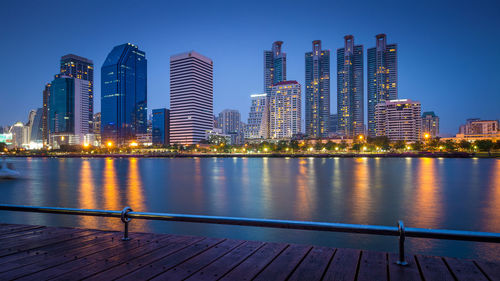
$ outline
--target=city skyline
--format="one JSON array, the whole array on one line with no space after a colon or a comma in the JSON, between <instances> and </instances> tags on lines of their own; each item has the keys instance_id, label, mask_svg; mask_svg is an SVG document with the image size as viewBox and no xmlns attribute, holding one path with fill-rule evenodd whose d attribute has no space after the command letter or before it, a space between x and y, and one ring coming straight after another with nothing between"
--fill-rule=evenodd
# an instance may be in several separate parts
<instances>
[{"instance_id":1,"label":"city skyline","mask_svg":"<svg viewBox=\"0 0 500 281\"><path fill-rule=\"evenodd\" d=\"M197 31L190 37L177 31L169 35L174 43L165 43L150 31L140 34L136 28L115 36L98 30L86 39L91 43L82 43L81 39L61 40L43 47L43 58L33 59L22 45L13 50L15 43L26 42L32 44L41 38L32 32L51 26L52 22L42 24L22 33L23 39L12 30L22 31L35 17L11 30L4 30L7 40L0 50L11 55L7 56L2 77L6 81L24 74L21 60L26 59L30 64L31 75L22 83L5 83L1 93L3 101L0 110L0 126L9 125L19 121L26 122L29 110L41 107L43 86L59 71L57 61L62 56L70 53L93 60L96 67L101 66L110 47L127 42L135 43L148 54L148 112L155 108L169 107L168 57L174 54L194 49L214 60L214 114L228 108L239 109L243 120L247 119L251 94L262 93L262 53L275 41L283 41L283 50L287 55L287 80L296 80L304 86L304 68L303 53L309 51L312 40L322 40L323 48L333 52L342 46L342 36L353 34L357 43L365 46L364 58L366 62L366 49L374 46L375 34L386 33L391 43L398 44L399 96L422 102L422 111L433 111L440 116L441 132L445 134L455 134L460 124L467 118L498 119L499 86L492 82L499 73L493 66L498 55L485 47L499 40L493 38L498 32L491 8L498 8L498 4L493 3L482 8L471 7L459 3L454 10L455 14L446 11L446 5L438 3L431 12L424 9L425 4L418 4L414 7L399 7L400 14L395 16L399 18L409 14L412 9L423 10L424 15L430 16L428 24L423 22L410 36L404 34L416 17L401 21L403 28L396 28L384 20L372 26L355 24L349 25L341 24L340 16L316 31L304 32L309 26L305 20L285 21L284 29L272 28L267 31L259 28L263 23L250 22L249 15L255 12L258 19L262 16L256 7L249 7L249 11L242 14L242 22L231 16L225 16L211 22L207 26L215 40L208 40L209 36ZM230 39L218 40L237 29L251 32L242 41L230 40L236 47L221 48ZM100 74L95 71L94 112L100 112ZM4 22L17 23L6 10L18 10L22 5L9 2L9 7L2 12ZM151 19L145 20L141 27L149 26L154 19L159 20L159 15L153 12L153 8L163 5L151 3L146 8L151 14ZM331 114L336 114L336 93L331 91ZM346 7L346 2L333 5L327 4L332 15L338 15L334 8ZM480 58L465 55L464 50L472 49L473 45ZM238 22L236 27L223 27L220 22L232 20ZM97 22L104 22L99 12L92 10L95 4L91 2L91 14L97 16ZM458 15L463 15L468 19L479 19L464 25ZM195 24L186 26L182 31L186 32L200 27ZM452 26L437 17L443 12ZM51 31L42 33L50 38L59 34ZM478 45L474 42L476 37L481 37L485 44ZM195 8L193 16L199 16L203 8ZM463 36L462 28L457 28L457 24L469 32L471 36ZM234 65L234 57L237 53L242 60ZM336 89L336 79L333 75L331 89ZM53 8L49 2L40 10ZM216 4L209 8L215 12L220 6ZM472 79L474 83L464 84L465 79ZM472 91L475 99L466 98ZM297 13L288 7L292 17ZM364 119L367 124L366 101ZM367 14L366 8L357 17ZM230 4L225 9L234 8L235 4ZM485 62L486 58L493 60L490 64ZM366 100L366 86L362 96ZM119 9L131 8L125 5ZM336 64L332 57L330 64ZM179 44L176 39L183 39ZM363 74L366 78L366 69Z\"/></svg>"}]
</instances>

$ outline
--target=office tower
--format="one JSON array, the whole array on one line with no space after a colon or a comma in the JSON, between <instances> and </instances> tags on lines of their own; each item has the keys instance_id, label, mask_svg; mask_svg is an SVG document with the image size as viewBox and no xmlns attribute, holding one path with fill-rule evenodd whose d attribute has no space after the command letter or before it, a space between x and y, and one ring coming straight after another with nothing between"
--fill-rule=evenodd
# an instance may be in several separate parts
<instances>
[{"instance_id":1,"label":"office tower","mask_svg":"<svg viewBox=\"0 0 500 281\"><path fill-rule=\"evenodd\" d=\"M414 142L421 139L421 106L420 102L407 99L385 101L376 105L375 115L376 121L376 136L387 136L392 141L396 141L400 140Z\"/></svg>"},{"instance_id":2,"label":"office tower","mask_svg":"<svg viewBox=\"0 0 500 281\"><path fill-rule=\"evenodd\" d=\"M439 134L439 117L432 111L430 112L424 112L422 115L422 133L424 134L428 133L430 137L434 138L438 136Z\"/></svg>"},{"instance_id":3,"label":"office tower","mask_svg":"<svg viewBox=\"0 0 500 281\"><path fill-rule=\"evenodd\" d=\"M364 69L363 64L363 45L354 45L354 38L351 34L344 37L344 48L337 49L337 112L339 116L339 132L348 137L353 137L364 133L364 129L363 84L363 73Z\"/></svg>"},{"instance_id":4,"label":"office tower","mask_svg":"<svg viewBox=\"0 0 500 281\"><path fill-rule=\"evenodd\" d=\"M89 115L89 127L92 132L92 125L94 108L93 107L93 98L94 72L94 68L93 61L86 58L82 57L72 54L69 54L62 57L60 61L60 75L67 76L88 81L89 85L88 87L89 91L88 95L89 103L88 113Z\"/></svg>"},{"instance_id":5,"label":"office tower","mask_svg":"<svg viewBox=\"0 0 500 281\"><path fill-rule=\"evenodd\" d=\"M312 52L307 52L305 55L305 81L306 85L305 94L305 123L306 135L313 138L319 138L328 136L330 110L330 50L322 50L320 40L314 40L312 47L313 47Z\"/></svg>"},{"instance_id":6,"label":"office tower","mask_svg":"<svg viewBox=\"0 0 500 281\"><path fill-rule=\"evenodd\" d=\"M147 61L144 51L139 50L138 46L128 43L114 47L110 52L101 68L101 140L106 143L111 141L116 144L121 145L136 139L136 134L143 134L147 132Z\"/></svg>"},{"instance_id":7,"label":"office tower","mask_svg":"<svg viewBox=\"0 0 500 281\"><path fill-rule=\"evenodd\" d=\"M267 94L255 94L251 95L251 105L248 119L248 123L246 127L245 134L245 139L251 139L268 138L268 115L267 98Z\"/></svg>"},{"instance_id":8,"label":"office tower","mask_svg":"<svg viewBox=\"0 0 500 281\"><path fill-rule=\"evenodd\" d=\"M228 109L226 109L219 113L219 117L218 120L223 134L227 134L237 132L241 132L241 128L240 126L241 120L241 116L238 110Z\"/></svg>"},{"instance_id":9,"label":"office tower","mask_svg":"<svg viewBox=\"0 0 500 281\"><path fill-rule=\"evenodd\" d=\"M28 121L25 125L27 129L27 143L29 143L31 139L31 134L34 121L36 114L36 110L32 109L33 110L30 110L28 117Z\"/></svg>"},{"instance_id":10,"label":"office tower","mask_svg":"<svg viewBox=\"0 0 500 281\"><path fill-rule=\"evenodd\" d=\"M26 137L27 130L25 129L25 125L21 122L17 122L10 128L9 133L12 134L12 143L14 147L19 148L23 147L23 146L27 145L27 135Z\"/></svg>"},{"instance_id":11,"label":"office tower","mask_svg":"<svg viewBox=\"0 0 500 281\"><path fill-rule=\"evenodd\" d=\"M49 106L50 90L51 84L47 83L43 91L43 107L42 128L42 132L43 146L48 145L49 141L48 126L48 112Z\"/></svg>"},{"instance_id":12,"label":"office tower","mask_svg":"<svg viewBox=\"0 0 500 281\"><path fill-rule=\"evenodd\" d=\"M272 86L277 83L286 80L286 53L282 52L281 48L282 48L283 41L275 41L272 45L272 50L268 50L264 51L264 93L271 94Z\"/></svg>"},{"instance_id":13,"label":"office tower","mask_svg":"<svg viewBox=\"0 0 500 281\"><path fill-rule=\"evenodd\" d=\"M43 143L43 110L42 108L38 108L35 112L35 114L32 121L30 119L30 143L34 143L41 144Z\"/></svg>"},{"instance_id":14,"label":"office tower","mask_svg":"<svg viewBox=\"0 0 500 281\"><path fill-rule=\"evenodd\" d=\"M332 134L336 134L338 130L338 114L332 114L330 115L329 126L329 133Z\"/></svg>"},{"instance_id":15,"label":"office tower","mask_svg":"<svg viewBox=\"0 0 500 281\"><path fill-rule=\"evenodd\" d=\"M270 138L277 139L290 138L294 135L300 133L301 129L301 85L296 81L283 81L273 85L271 93L269 97L269 132Z\"/></svg>"},{"instance_id":16,"label":"office tower","mask_svg":"<svg viewBox=\"0 0 500 281\"><path fill-rule=\"evenodd\" d=\"M153 145L169 145L170 141L169 127L170 119L170 110L164 108L159 109L152 109L152 141Z\"/></svg>"},{"instance_id":17,"label":"office tower","mask_svg":"<svg viewBox=\"0 0 500 281\"><path fill-rule=\"evenodd\" d=\"M397 54L397 44L387 44L385 34L378 34L376 37L376 47L367 49L368 63L367 62L368 74L367 78L368 82L367 96L368 102L368 135L372 137L376 136L375 106L379 103L388 100L394 100L398 98L398 77Z\"/></svg>"},{"instance_id":18,"label":"office tower","mask_svg":"<svg viewBox=\"0 0 500 281\"><path fill-rule=\"evenodd\" d=\"M49 143L54 144L55 138L59 142L59 137L63 136L62 141L65 137L69 138L63 143L68 144L79 144L83 143L85 135L90 133L89 113L89 84L87 80L80 79L62 75L57 75L51 84L48 107L48 125Z\"/></svg>"},{"instance_id":19,"label":"office tower","mask_svg":"<svg viewBox=\"0 0 500 281\"><path fill-rule=\"evenodd\" d=\"M206 131L213 130L214 123L213 116L213 64L212 60L194 51L176 55L170 57L170 126L170 139L171 143L186 144L195 144L206 138Z\"/></svg>"}]
</instances>

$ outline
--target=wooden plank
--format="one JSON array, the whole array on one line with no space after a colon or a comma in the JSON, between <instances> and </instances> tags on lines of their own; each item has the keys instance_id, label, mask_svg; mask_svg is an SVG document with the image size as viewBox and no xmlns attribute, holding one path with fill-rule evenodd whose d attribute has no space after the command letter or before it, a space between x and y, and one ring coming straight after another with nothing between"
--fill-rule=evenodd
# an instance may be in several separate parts
<instances>
[{"instance_id":1,"label":"wooden plank","mask_svg":"<svg viewBox=\"0 0 500 281\"><path fill-rule=\"evenodd\" d=\"M151 264L156 261L166 257L190 246L203 240L205 238L199 237L194 237L190 236L185 239L177 239L171 243L169 243L164 247L159 248L159 249L147 254L140 257L126 260L125 262L113 267L106 270L101 270L96 274L92 275L89 279L94 280L113 280L133 272ZM73 280L73 278L69 279L64 280Z\"/></svg>"},{"instance_id":2,"label":"wooden plank","mask_svg":"<svg viewBox=\"0 0 500 281\"><path fill-rule=\"evenodd\" d=\"M422 280L422 278L419 271L418 266L415 260L414 256L406 255L404 260L409 264L405 266L398 265L397 262L399 259L399 255L396 253L389 253L389 260L388 264L389 268L389 280L399 280L414 281L418 281Z\"/></svg>"},{"instance_id":3,"label":"wooden plank","mask_svg":"<svg viewBox=\"0 0 500 281\"><path fill-rule=\"evenodd\" d=\"M263 247L259 248L255 253L250 256L245 260L224 276L221 280L251 280L265 267L277 256L289 245L277 243L266 243Z\"/></svg>"},{"instance_id":4,"label":"wooden plank","mask_svg":"<svg viewBox=\"0 0 500 281\"><path fill-rule=\"evenodd\" d=\"M24 229L35 228L42 228L45 226L29 225L8 225L0 227L0 235L11 233L24 230Z\"/></svg>"},{"instance_id":5,"label":"wooden plank","mask_svg":"<svg viewBox=\"0 0 500 281\"><path fill-rule=\"evenodd\" d=\"M311 246L293 244L288 247L280 254L266 267L258 274L254 280L286 280L291 274L302 260L312 248Z\"/></svg>"},{"instance_id":6,"label":"wooden plank","mask_svg":"<svg viewBox=\"0 0 500 281\"><path fill-rule=\"evenodd\" d=\"M495 281L500 281L500 263L496 263L485 261L475 261L474 263L480 268L483 273L487 275L490 280Z\"/></svg>"},{"instance_id":7,"label":"wooden plank","mask_svg":"<svg viewBox=\"0 0 500 281\"><path fill-rule=\"evenodd\" d=\"M47 228L43 226L22 226L17 228L16 228L9 231L0 231L0 239L2 239L10 237L23 235L24 231L25 232L40 230Z\"/></svg>"},{"instance_id":8,"label":"wooden plank","mask_svg":"<svg viewBox=\"0 0 500 281\"><path fill-rule=\"evenodd\" d=\"M152 263L146 264L141 264L138 269L124 276L122 276L117 280L140 280L149 279L163 272L168 270L189 259L215 246L224 241L223 239L209 238L204 239L186 247L173 253L169 253L162 258L158 259ZM101 280L102 276L100 275L95 275L96 280Z\"/></svg>"},{"instance_id":9,"label":"wooden plank","mask_svg":"<svg viewBox=\"0 0 500 281\"><path fill-rule=\"evenodd\" d=\"M38 232L31 232L25 233L21 236L17 237L13 237L1 239L2 244L0 244L0 250L5 250L3 249L11 248L28 243L31 241L37 241L42 238L46 238L54 236L56 234L69 233L73 233L84 230L71 229L61 228L46 228Z\"/></svg>"},{"instance_id":10,"label":"wooden plank","mask_svg":"<svg viewBox=\"0 0 500 281\"><path fill-rule=\"evenodd\" d=\"M454 276L457 280L472 281L485 281L489 280L486 277L476 265L471 260L451 258L445 258L445 261Z\"/></svg>"},{"instance_id":11,"label":"wooden plank","mask_svg":"<svg viewBox=\"0 0 500 281\"><path fill-rule=\"evenodd\" d=\"M145 255L150 254L156 251L163 253L169 250L167 246L171 246L174 243L179 244L189 240L194 241L194 237L171 235L164 235L156 240L154 240L149 243L145 243L141 246L128 252L122 252L105 259L98 260L93 263L67 273L61 275L54 278L54 280L81 280L87 278L105 271L111 272L116 269L123 274L129 271L125 263L132 261L136 261ZM123 265L123 267L119 267Z\"/></svg>"},{"instance_id":12,"label":"wooden plank","mask_svg":"<svg viewBox=\"0 0 500 281\"><path fill-rule=\"evenodd\" d=\"M361 252L360 250L350 249L337 249L334 255L330 264L327 269L323 278L323 280L354 280L358 266L359 261Z\"/></svg>"},{"instance_id":13,"label":"wooden plank","mask_svg":"<svg viewBox=\"0 0 500 281\"><path fill-rule=\"evenodd\" d=\"M136 249L144 246L154 241L154 234L143 234L139 239L135 239L135 241L120 241L118 238L113 241L114 245L101 251L99 250L93 253L88 254L88 249L84 252L83 256L73 259L67 262L58 264L58 265L47 268L20 279L26 281L48 280L67 273L76 271L83 267L99 262L104 261L116 255L119 255L123 253L128 253L129 257L133 257L134 251ZM101 247L106 245L100 244Z\"/></svg>"},{"instance_id":14,"label":"wooden plank","mask_svg":"<svg viewBox=\"0 0 500 281\"><path fill-rule=\"evenodd\" d=\"M118 245L118 243L123 242L116 239L108 238L108 241L106 241L92 245L83 249L77 249L73 252L67 254L59 255L50 258L42 261L24 266L19 267L12 270L7 271L0 274L0 280L8 280L15 279L32 274L45 269L49 268L80 258L87 256L96 252L104 251L108 249Z\"/></svg>"},{"instance_id":15,"label":"wooden plank","mask_svg":"<svg viewBox=\"0 0 500 281\"><path fill-rule=\"evenodd\" d=\"M198 280L198 281L205 280L217 280L223 276L234 268L239 264L246 259L264 245L264 242L251 241L247 241L235 249L209 265L203 268L195 274L187 279L191 281Z\"/></svg>"},{"instance_id":16,"label":"wooden plank","mask_svg":"<svg viewBox=\"0 0 500 281\"><path fill-rule=\"evenodd\" d=\"M321 280L326 270L328 265L333 257L335 250L334 248L318 247L314 247L307 255L297 268L292 275L288 280L295 280L299 281L304 280Z\"/></svg>"},{"instance_id":17,"label":"wooden plank","mask_svg":"<svg viewBox=\"0 0 500 281\"><path fill-rule=\"evenodd\" d=\"M109 238L113 239L112 234L110 233L104 233L98 236L91 236L81 237L67 241L50 245L42 248L40 250L28 252L20 252L22 253L7 256L1 259L2 263L0 266L0 273L20 267L47 260L58 256L59 255L76 255L76 253L94 245L104 242L107 242Z\"/></svg>"},{"instance_id":18,"label":"wooden plank","mask_svg":"<svg viewBox=\"0 0 500 281\"><path fill-rule=\"evenodd\" d=\"M204 267L212 263L221 257L237 247L245 241L230 239L232 240L226 240L219 244L215 246L168 270L158 275L150 280L183 280L188 277L197 272Z\"/></svg>"},{"instance_id":19,"label":"wooden plank","mask_svg":"<svg viewBox=\"0 0 500 281\"><path fill-rule=\"evenodd\" d=\"M46 238L27 242L16 245L11 248L0 250L0 257L13 254L20 252L38 249L38 248L42 247L56 243L60 243L64 241L75 239L83 235L87 235L92 232L83 230L79 230L75 232L61 233L59 235L51 236L46 236Z\"/></svg>"},{"instance_id":20,"label":"wooden plank","mask_svg":"<svg viewBox=\"0 0 500 281\"><path fill-rule=\"evenodd\" d=\"M417 255L416 258L421 272L425 280L435 280L450 281L455 280L450 272L447 267L442 258L431 256Z\"/></svg>"},{"instance_id":21,"label":"wooden plank","mask_svg":"<svg viewBox=\"0 0 500 281\"><path fill-rule=\"evenodd\" d=\"M382 252L366 251L362 251L361 258L359 264L358 275L357 280L361 281L376 280L388 280L387 269L388 271L387 264L387 254Z\"/></svg>"}]
</instances>

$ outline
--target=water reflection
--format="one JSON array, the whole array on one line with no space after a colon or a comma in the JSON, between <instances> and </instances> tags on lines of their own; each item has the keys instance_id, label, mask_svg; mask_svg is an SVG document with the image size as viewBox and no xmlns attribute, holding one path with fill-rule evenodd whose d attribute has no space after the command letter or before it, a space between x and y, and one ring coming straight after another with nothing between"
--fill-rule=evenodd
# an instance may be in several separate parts
<instances>
[{"instance_id":1,"label":"water reflection","mask_svg":"<svg viewBox=\"0 0 500 281\"><path fill-rule=\"evenodd\" d=\"M369 213L372 207L372 201L370 197L370 177L368 163L368 158L354 158L353 174L353 178L354 182L352 200L353 198L353 208L352 212L353 220L358 223L369 224Z\"/></svg>"},{"instance_id":2,"label":"water reflection","mask_svg":"<svg viewBox=\"0 0 500 281\"><path fill-rule=\"evenodd\" d=\"M127 192L126 198L128 199L125 205L129 206L133 206L133 211L146 211L146 207L144 203L143 190L138 163L138 158L130 158L129 161ZM143 220L135 220L133 226L135 231L144 231L144 232L148 230L146 226L147 222Z\"/></svg>"},{"instance_id":3,"label":"water reflection","mask_svg":"<svg viewBox=\"0 0 500 281\"><path fill-rule=\"evenodd\" d=\"M414 223L416 227L435 228L439 226L439 218L443 215L440 207L441 201L440 203L439 192L440 187L438 184L436 172L436 161L442 161L431 158L421 158L419 162L419 166L417 174L417 186L413 198L415 205L412 210L416 212L416 217Z\"/></svg>"},{"instance_id":4,"label":"water reflection","mask_svg":"<svg viewBox=\"0 0 500 281\"><path fill-rule=\"evenodd\" d=\"M103 177L104 181L103 183L104 193L103 199L104 203L104 209L111 210L119 210L124 207L120 205L120 198L118 190L118 185L115 164L115 160L112 158L105 158ZM117 224L110 220L106 220L105 224L107 228L112 229Z\"/></svg>"},{"instance_id":5,"label":"water reflection","mask_svg":"<svg viewBox=\"0 0 500 281\"><path fill-rule=\"evenodd\" d=\"M489 187L489 199L486 203L486 211L485 220L483 224L486 225L487 231L496 232L500 232L500 216L499 212L500 208L500 160L496 159L494 164L492 168L492 172L490 174L490 181L491 183Z\"/></svg>"},{"instance_id":6,"label":"water reflection","mask_svg":"<svg viewBox=\"0 0 500 281\"><path fill-rule=\"evenodd\" d=\"M295 214L295 217L297 217L301 220L310 220L311 208L311 204L310 200L311 198L309 193L313 186L315 178L314 171L314 159L309 159L309 161L302 160L299 162L298 173L296 177L296 183L297 181L296 190L296 206L294 210Z\"/></svg>"},{"instance_id":7,"label":"water reflection","mask_svg":"<svg viewBox=\"0 0 500 281\"><path fill-rule=\"evenodd\" d=\"M86 209L97 209L98 207L96 202L95 185L94 185L92 172L90 162L87 158L82 163L80 170L79 193L79 197L78 201L79 205L79 208ZM97 217L83 216L79 222L81 227L88 228L96 228L97 224Z\"/></svg>"}]
</instances>

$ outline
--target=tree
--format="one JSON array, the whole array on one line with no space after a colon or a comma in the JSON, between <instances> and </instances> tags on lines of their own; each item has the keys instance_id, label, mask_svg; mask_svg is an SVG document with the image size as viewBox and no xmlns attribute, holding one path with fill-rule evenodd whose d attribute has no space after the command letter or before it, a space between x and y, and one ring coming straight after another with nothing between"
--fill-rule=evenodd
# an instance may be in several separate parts
<instances>
[{"instance_id":1,"label":"tree","mask_svg":"<svg viewBox=\"0 0 500 281\"><path fill-rule=\"evenodd\" d=\"M420 141L416 141L418 142L415 142L412 146L415 151L421 151L423 148L423 143Z\"/></svg>"},{"instance_id":2,"label":"tree","mask_svg":"<svg viewBox=\"0 0 500 281\"><path fill-rule=\"evenodd\" d=\"M354 142L351 148L351 150L354 150L358 152L362 149L361 148L362 144L356 142L355 144Z\"/></svg>"},{"instance_id":3,"label":"tree","mask_svg":"<svg viewBox=\"0 0 500 281\"><path fill-rule=\"evenodd\" d=\"M468 151L470 150L472 146L470 142L465 140L461 140L458 144L458 148L459 147L463 150Z\"/></svg>"},{"instance_id":4,"label":"tree","mask_svg":"<svg viewBox=\"0 0 500 281\"><path fill-rule=\"evenodd\" d=\"M348 146L345 140L342 140L339 145L338 147L342 150L345 150Z\"/></svg>"},{"instance_id":5,"label":"tree","mask_svg":"<svg viewBox=\"0 0 500 281\"><path fill-rule=\"evenodd\" d=\"M452 151L456 149L456 143L451 140L446 140L443 145L447 151Z\"/></svg>"},{"instance_id":6,"label":"tree","mask_svg":"<svg viewBox=\"0 0 500 281\"><path fill-rule=\"evenodd\" d=\"M393 148L397 150L400 150L405 148L406 146L405 142L401 140L399 140L400 141L396 141L394 144L393 142Z\"/></svg>"},{"instance_id":7,"label":"tree","mask_svg":"<svg viewBox=\"0 0 500 281\"><path fill-rule=\"evenodd\" d=\"M330 151L335 149L335 143L331 142L333 141L329 141L325 144L325 148L328 150L330 150Z\"/></svg>"},{"instance_id":8,"label":"tree","mask_svg":"<svg viewBox=\"0 0 500 281\"><path fill-rule=\"evenodd\" d=\"M323 146L322 142L319 140L317 140L314 147L315 150L318 151L322 150Z\"/></svg>"},{"instance_id":9,"label":"tree","mask_svg":"<svg viewBox=\"0 0 500 281\"><path fill-rule=\"evenodd\" d=\"M475 144L481 152L482 151L487 151L490 155L491 153L491 149L494 147L494 143L491 141L493 140L479 140L475 142Z\"/></svg>"},{"instance_id":10,"label":"tree","mask_svg":"<svg viewBox=\"0 0 500 281\"><path fill-rule=\"evenodd\" d=\"M0 142L0 152L4 152L6 150L7 146L5 142Z\"/></svg>"}]
</instances>

